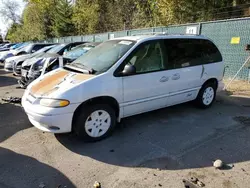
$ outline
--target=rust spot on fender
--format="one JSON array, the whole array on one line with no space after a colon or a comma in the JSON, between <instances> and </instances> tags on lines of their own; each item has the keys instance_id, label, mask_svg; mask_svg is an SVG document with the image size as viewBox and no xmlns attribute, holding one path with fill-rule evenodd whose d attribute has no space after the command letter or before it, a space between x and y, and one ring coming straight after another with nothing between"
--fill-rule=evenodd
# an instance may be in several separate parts
<instances>
[{"instance_id":1,"label":"rust spot on fender","mask_svg":"<svg viewBox=\"0 0 250 188\"><path fill-rule=\"evenodd\" d=\"M51 90L62 81L62 80L69 72L63 70L61 71L60 71L43 79L39 82L33 86L32 86L31 90L31 94L36 95L40 95L47 92Z\"/></svg>"}]
</instances>

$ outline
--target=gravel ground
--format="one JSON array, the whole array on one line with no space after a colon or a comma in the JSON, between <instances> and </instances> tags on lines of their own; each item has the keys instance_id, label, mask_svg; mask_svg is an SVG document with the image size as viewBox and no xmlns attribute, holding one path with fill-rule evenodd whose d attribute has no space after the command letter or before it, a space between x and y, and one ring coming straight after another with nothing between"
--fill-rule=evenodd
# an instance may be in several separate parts
<instances>
[{"instance_id":1,"label":"gravel ground","mask_svg":"<svg viewBox=\"0 0 250 188\"><path fill-rule=\"evenodd\" d=\"M95 181L101 182L103 188L149 188L153 187L184 188L182 179L195 176L205 183L205 187L222 188L249 187L250 181L250 97L229 96L225 93L219 93L216 102L210 109L204 110L197 109L190 103L179 105L124 119L111 137L96 143L84 143L76 139L72 134L56 135L41 132L30 124L20 105L9 104L0 102L0 187L7 188L37 188L75 187L84 188L92 188ZM0 69L0 97L13 96L22 96L23 89L16 89L16 78ZM219 170L212 167L212 161L219 158L229 164L235 164L232 169Z\"/></svg>"}]
</instances>

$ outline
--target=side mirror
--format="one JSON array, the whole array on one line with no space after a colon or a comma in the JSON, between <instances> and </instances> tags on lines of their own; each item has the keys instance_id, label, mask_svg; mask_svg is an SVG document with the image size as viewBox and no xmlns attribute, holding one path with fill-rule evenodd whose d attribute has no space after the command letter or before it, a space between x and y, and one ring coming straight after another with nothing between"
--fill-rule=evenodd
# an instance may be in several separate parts
<instances>
[{"instance_id":1,"label":"side mirror","mask_svg":"<svg viewBox=\"0 0 250 188\"><path fill-rule=\"evenodd\" d=\"M136 67L134 65L128 64L126 65L125 65L124 69L121 74L121 75L126 76L132 75L136 73Z\"/></svg>"},{"instance_id":2,"label":"side mirror","mask_svg":"<svg viewBox=\"0 0 250 188\"><path fill-rule=\"evenodd\" d=\"M33 50L30 52L33 53L37 51Z\"/></svg>"}]
</instances>

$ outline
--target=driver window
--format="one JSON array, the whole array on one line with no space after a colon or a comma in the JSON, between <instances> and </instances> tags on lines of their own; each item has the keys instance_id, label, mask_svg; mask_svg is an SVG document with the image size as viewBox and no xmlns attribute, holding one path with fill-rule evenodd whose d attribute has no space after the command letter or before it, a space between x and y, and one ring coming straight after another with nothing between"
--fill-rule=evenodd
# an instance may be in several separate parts
<instances>
[{"instance_id":1,"label":"driver window","mask_svg":"<svg viewBox=\"0 0 250 188\"><path fill-rule=\"evenodd\" d=\"M163 51L162 46L160 41L151 41L140 45L137 48L128 59L127 63L134 65L136 69L136 73L143 73L156 71L163 70L165 69L163 55Z\"/></svg>"}]
</instances>

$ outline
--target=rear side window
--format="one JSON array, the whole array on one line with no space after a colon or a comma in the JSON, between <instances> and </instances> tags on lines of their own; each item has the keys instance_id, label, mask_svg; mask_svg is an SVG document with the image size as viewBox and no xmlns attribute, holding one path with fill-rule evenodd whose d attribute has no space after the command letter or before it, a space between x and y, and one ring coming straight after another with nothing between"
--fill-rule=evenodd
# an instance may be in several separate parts
<instances>
[{"instance_id":1,"label":"rear side window","mask_svg":"<svg viewBox=\"0 0 250 188\"><path fill-rule=\"evenodd\" d=\"M203 54L204 62L206 63L210 63L221 62L222 60L222 56L218 49L211 41L207 40L201 40L201 47Z\"/></svg>"},{"instance_id":2,"label":"rear side window","mask_svg":"<svg viewBox=\"0 0 250 188\"><path fill-rule=\"evenodd\" d=\"M167 56L167 65L168 69L185 68L183 67L195 66L203 64L213 63L222 61L222 58L220 53L215 45L211 42L207 40L193 39L167 39L166 41L165 39L165 44Z\"/></svg>"}]
</instances>

